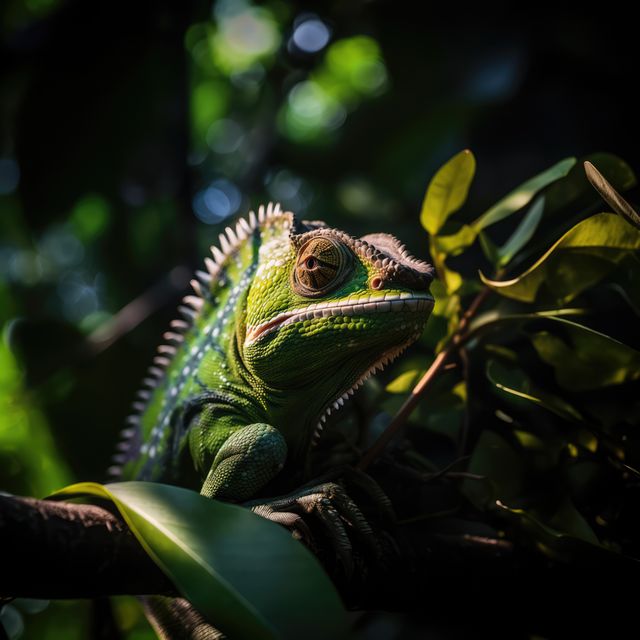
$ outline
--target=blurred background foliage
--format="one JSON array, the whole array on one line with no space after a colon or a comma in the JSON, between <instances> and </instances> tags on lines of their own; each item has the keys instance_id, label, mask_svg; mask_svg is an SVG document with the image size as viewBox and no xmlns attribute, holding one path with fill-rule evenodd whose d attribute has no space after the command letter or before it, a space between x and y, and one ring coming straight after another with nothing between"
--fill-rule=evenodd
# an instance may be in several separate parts
<instances>
[{"instance_id":1,"label":"blurred background foliage","mask_svg":"<svg viewBox=\"0 0 640 640\"><path fill-rule=\"evenodd\" d=\"M585 184L581 164L560 166L561 175L527 211L528 225L512 243L519 220L487 229L478 217L512 188L569 156L582 157L605 150L616 155L590 156L619 189L633 188L638 161L633 125L637 114L626 90L636 71L631 24L620 24L613 11L597 17L557 8L552 16L523 20L503 12L478 17L443 3L429 8L381 2L313 3L232 0L137 3L69 0L5 0L0 9L0 488L13 493L42 496L74 480L102 480L136 387L188 281L224 225L260 202L275 200L307 219L320 219L357 235L380 230L395 233L416 256L440 262L439 306L420 345L369 390L374 405L385 410L372 424L384 425L459 319L459 311L480 287L478 268L489 278L520 275L577 221L607 208ZM492 311L514 316L513 333L483 344L483 357L474 359L465 384L456 372L447 372L412 418L408 435L422 455L418 466L435 471L463 454L471 456L466 471L491 478L491 488L467 478L461 487L464 499L479 509L499 496L511 517L528 504L546 524L633 555L637 534L632 515L639 496L633 461L638 444L633 378L638 366L629 353L563 325L560 338L551 320L516 318L528 301L513 296ZM626 253L599 270L593 286L578 294L543 289L533 311L545 311L554 304L592 310L581 323L639 349L635 324L640 308L637 260ZM473 150L479 166L461 215L423 229L419 214L426 184L441 165L465 147ZM40 611L36 603L22 603L28 637L85 637L90 631L85 605L60 603ZM136 606L121 598L115 612L131 638L148 636ZM417 638L414 623L383 618L370 621L362 637L384 632ZM23 622L19 606L4 612L16 634ZM587 377L570 356L581 346L590 367ZM508 266L524 234L528 251ZM459 509L447 496L432 512ZM539 399L537 408L522 395Z\"/></svg>"}]
</instances>

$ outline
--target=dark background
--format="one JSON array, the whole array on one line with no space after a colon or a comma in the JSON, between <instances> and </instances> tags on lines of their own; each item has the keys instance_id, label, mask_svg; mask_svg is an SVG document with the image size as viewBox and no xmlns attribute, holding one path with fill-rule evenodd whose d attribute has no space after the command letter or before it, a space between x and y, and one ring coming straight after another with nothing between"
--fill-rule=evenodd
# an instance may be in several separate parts
<instances>
[{"instance_id":1,"label":"dark background","mask_svg":"<svg viewBox=\"0 0 640 640\"><path fill-rule=\"evenodd\" d=\"M308 219L323 219L356 235L380 229L398 235L419 258L427 256L427 238L419 223L420 204L429 178L444 161L463 148L472 149L478 161L477 177L463 215L473 218L514 186L565 157L609 150L639 169L636 142L637 104L629 95L638 79L635 26L613 7L601 7L599 15L561 9L530 8L521 16L486 6L474 16L457 3L440 4L375 2L287 3L199 2L92 2L49 0L5 0L0 9L0 320L3 327L0 366L0 489L40 496L72 480L102 480L119 429L139 381L194 268L199 267L208 247L232 217L273 198ZM299 25L316 20L331 34L327 45L314 53L291 43ZM246 33L231 57L224 24L244 14ZM320 88L329 107L313 94L296 104L296 85L308 81ZM353 46L327 62L333 44L349 41ZM470 251L466 269L481 267L479 255ZM258 54L250 48L263 36L270 42Z\"/></svg>"}]
</instances>

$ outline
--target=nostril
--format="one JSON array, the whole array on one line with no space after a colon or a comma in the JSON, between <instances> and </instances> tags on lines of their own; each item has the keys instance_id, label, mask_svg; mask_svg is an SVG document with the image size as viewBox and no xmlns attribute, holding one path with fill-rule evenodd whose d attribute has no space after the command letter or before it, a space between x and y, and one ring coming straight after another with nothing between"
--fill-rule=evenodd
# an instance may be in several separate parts
<instances>
[{"instance_id":1,"label":"nostril","mask_svg":"<svg viewBox=\"0 0 640 640\"><path fill-rule=\"evenodd\" d=\"M371 281L370 285L372 289L378 290L382 288L383 284L383 282L382 278L378 277L374 277Z\"/></svg>"}]
</instances>

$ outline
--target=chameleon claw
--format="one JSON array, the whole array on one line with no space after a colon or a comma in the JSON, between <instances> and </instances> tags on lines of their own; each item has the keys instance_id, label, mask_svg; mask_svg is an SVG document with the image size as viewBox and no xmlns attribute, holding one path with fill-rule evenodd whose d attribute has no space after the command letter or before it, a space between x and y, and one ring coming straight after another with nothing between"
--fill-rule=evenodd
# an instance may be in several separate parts
<instances>
[{"instance_id":1,"label":"chameleon claw","mask_svg":"<svg viewBox=\"0 0 640 640\"><path fill-rule=\"evenodd\" d=\"M367 550L378 556L378 550L371 527L359 508L340 485L334 482L326 482L322 484L303 488L289 495L273 499L266 503L248 503L253 512L269 519L290 529L295 537L300 539L315 552L318 548L317 536L328 539L331 548L343 569L348 580L353 576L355 564L352 538L359 541ZM322 531L319 536L312 535L310 526L302 516L303 514L317 521Z\"/></svg>"}]
</instances>

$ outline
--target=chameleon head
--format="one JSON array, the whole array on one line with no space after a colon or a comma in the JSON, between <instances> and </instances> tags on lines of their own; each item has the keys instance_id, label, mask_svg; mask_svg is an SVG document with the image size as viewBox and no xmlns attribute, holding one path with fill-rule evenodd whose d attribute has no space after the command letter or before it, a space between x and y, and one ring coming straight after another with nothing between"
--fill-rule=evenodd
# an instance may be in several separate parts
<instances>
[{"instance_id":1,"label":"chameleon head","mask_svg":"<svg viewBox=\"0 0 640 640\"><path fill-rule=\"evenodd\" d=\"M312 388L320 404L329 405L349 393L367 377L388 363L419 337L433 307L429 286L433 278L433 266L411 257L397 239L388 234L374 234L358 239L318 223L294 223L286 234L273 233L273 238L263 245L257 271L248 296L243 358L248 369L272 388L288 390Z\"/></svg>"}]
</instances>

